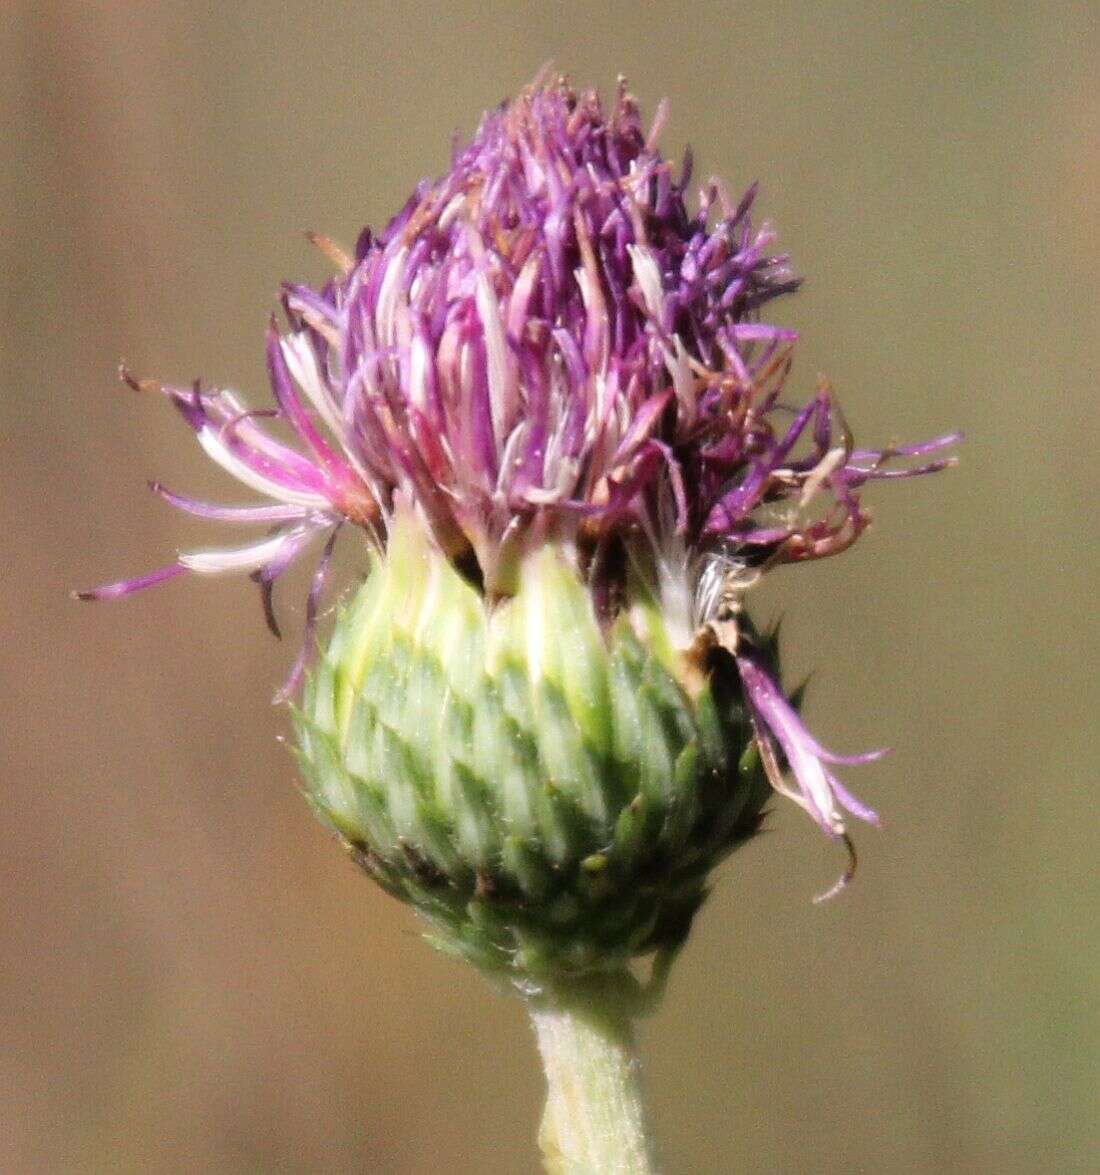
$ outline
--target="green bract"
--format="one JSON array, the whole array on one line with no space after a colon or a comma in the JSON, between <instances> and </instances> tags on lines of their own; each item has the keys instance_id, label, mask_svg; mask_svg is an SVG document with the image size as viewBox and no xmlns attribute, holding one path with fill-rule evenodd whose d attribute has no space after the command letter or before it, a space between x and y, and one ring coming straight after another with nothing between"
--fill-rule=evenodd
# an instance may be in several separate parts
<instances>
[{"instance_id":1,"label":"green bract","mask_svg":"<svg viewBox=\"0 0 1100 1175\"><path fill-rule=\"evenodd\" d=\"M412 904L433 926L435 943L493 972L533 982L621 968L632 956L680 945L706 893L706 876L719 859L754 833L771 790L760 764L733 659L715 648L690 695L656 609L639 600L602 633L586 591L563 551L550 544L536 550L522 570L518 595L491 607L428 542L411 516L400 519L357 596L340 612L327 652L319 658L296 716L298 749L308 796L321 818L339 834L362 867L390 893Z\"/></svg>"}]
</instances>

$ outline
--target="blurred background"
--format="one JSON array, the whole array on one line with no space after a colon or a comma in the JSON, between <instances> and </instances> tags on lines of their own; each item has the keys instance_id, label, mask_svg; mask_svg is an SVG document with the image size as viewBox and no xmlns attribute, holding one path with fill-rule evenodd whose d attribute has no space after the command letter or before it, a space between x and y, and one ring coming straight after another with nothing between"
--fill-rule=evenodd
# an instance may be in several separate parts
<instances>
[{"instance_id":1,"label":"blurred background","mask_svg":"<svg viewBox=\"0 0 1100 1175\"><path fill-rule=\"evenodd\" d=\"M534 1170L542 1081L522 1007L420 942L414 917L368 884L315 824L295 789L282 712L268 702L294 650L267 636L252 586L242 579L181 581L117 605L77 606L67 591L158 565L208 532L151 498L145 477L214 498L226 486L167 407L116 385L120 356L142 374L228 383L264 400L262 333L280 278L322 279L327 269L301 237L311 227L351 245L363 223L382 224L420 177L446 169L450 140L552 58L579 83L611 88L622 70L647 110L671 98L667 154L693 143L700 175L719 173L738 191L755 180L807 285L779 314L804 335L793 387L806 391L827 371L860 438L877 443L966 429L960 470L872 492L878 525L846 558L773 577L755 612L784 616L789 680L814 669L807 714L824 740L843 749L892 744L890 759L848 777L887 817L882 833L864 830L859 883L825 908L809 902L839 867L832 849L793 805L777 806L770 832L725 864L660 1014L641 1030L648 1092L669 1174L1094 1171L1098 1160L1096 530L1100 282L1100 9L1087 3L741 4L19 3L0 14L3 111L0 564L4 895L0 910L0 1169L14 1174L119 1172L512 1174Z\"/></svg>"}]
</instances>

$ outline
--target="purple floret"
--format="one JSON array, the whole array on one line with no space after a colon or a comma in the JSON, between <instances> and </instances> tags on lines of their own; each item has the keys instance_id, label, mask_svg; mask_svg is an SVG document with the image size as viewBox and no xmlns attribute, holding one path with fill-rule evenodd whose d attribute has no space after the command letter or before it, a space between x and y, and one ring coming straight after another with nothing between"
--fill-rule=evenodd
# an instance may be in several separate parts
<instances>
[{"instance_id":1,"label":"purple floret","mask_svg":"<svg viewBox=\"0 0 1100 1175\"><path fill-rule=\"evenodd\" d=\"M263 524L266 536L242 547L185 553L167 569L82 594L87 598L117 597L189 571L246 571L259 583L272 629L271 587L305 549L326 540L307 609L307 636L294 681L313 645L313 627L336 532L346 522L381 548L398 503L412 504L443 553L494 602L516 592L524 552L548 540L573 548L603 620L612 617L631 574L646 582L686 645L699 618L690 611L702 564L715 551L760 569L836 554L852 543L869 523L859 495L864 482L937 471L952 459L897 466L945 449L957 436L882 450L855 449L831 389L823 384L801 408L784 398L796 334L760 320L769 302L799 286L768 225L752 223L753 187L735 204L715 179L689 200L690 153L678 169L661 157L656 141L668 113L663 103L647 133L634 100L621 85L609 112L594 91L578 92L557 78L537 80L515 100L488 114L440 180L422 183L381 233L363 230L353 257L315 237L342 272L319 289L287 283L282 294L287 326L268 329L267 362L275 408L252 411L230 390L155 386L171 398L209 456L266 500L255 506L207 506L153 484L154 491L184 511L215 520ZM766 760L775 737L800 786L795 797L831 835L844 835L840 809L869 818L820 764L827 760L759 664L739 659Z\"/></svg>"}]
</instances>

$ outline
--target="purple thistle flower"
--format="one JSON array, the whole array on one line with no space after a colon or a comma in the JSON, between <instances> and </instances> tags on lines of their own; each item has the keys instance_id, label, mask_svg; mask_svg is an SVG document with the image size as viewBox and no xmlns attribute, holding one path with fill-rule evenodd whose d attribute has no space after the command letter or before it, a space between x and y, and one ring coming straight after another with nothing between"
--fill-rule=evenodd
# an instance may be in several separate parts
<instances>
[{"instance_id":1,"label":"purple thistle flower","mask_svg":"<svg viewBox=\"0 0 1100 1175\"><path fill-rule=\"evenodd\" d=\"M656 150L665 106L647 132L623 85L607 114L596 94L541 80L486 117L441 179L421 185L380 234L363 231L352 259L318 238L342 272L320 289L288 283L282 299L287 325L267 330L267 364L275 407L254 411L228 389L162 386L123 377L134 388L156 387L173 402L209 457L263 499L254 506L212 506L151 485L169 504L204 518L264 526L265 536L242 546L189 552L153 573L79 594L86 599L122 596L186 572L247 571L261 587L268 622L277 634L270 594L282 572L312 544L326 542L307 610L307 636L287 690L306 664L334 537L345 522L381 549L400 504L412 503L439 549L494 602L514 595L523 555L548 540L572 545L603 622L614 620L632 574L644 581L684 650L708 624L722 630L739 667L764 762L775 789L797 801L830 836L847 840L844 812L874 822L875 814L848 794L825 764L866 761L876 755L838 759L815 742L763 664L731 625L743 587L767 568L837 554L858 538L870 521L859 496L865 482L942 470L954 434L913 446L856 450L831 389L825 384L800 408L785 397L796 333L760 320L767 303L799 286L768 225L751 221L755 187L735 205L715 179L689 204L690 153L677 169ZM776 743L797 786L783 784ZM272 423L290 428L294 444L275 438Z\"/></svg>"}]
</instances>

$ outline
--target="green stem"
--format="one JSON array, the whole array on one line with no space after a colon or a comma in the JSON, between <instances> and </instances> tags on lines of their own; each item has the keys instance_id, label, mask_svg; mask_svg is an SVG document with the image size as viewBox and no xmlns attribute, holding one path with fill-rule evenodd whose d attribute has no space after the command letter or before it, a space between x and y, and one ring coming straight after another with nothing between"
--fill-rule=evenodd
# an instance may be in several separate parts
<instances>
[{"instance_id":1,"label":"green stem","mask_svg":"<svg viewBox=\"0 0 1100 1175\"><path fill-rule=\"evenodd\" d=\"M614 985L546 992L530 1009L547 1078L548 1098L538 1137L548 1175L652 1175L656 1171L644 1118L637 1058L630 1015Z\"/></svg>"}]
</instances>

